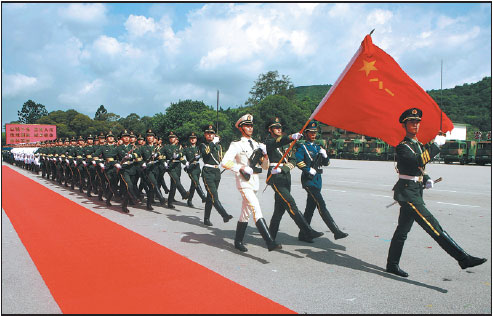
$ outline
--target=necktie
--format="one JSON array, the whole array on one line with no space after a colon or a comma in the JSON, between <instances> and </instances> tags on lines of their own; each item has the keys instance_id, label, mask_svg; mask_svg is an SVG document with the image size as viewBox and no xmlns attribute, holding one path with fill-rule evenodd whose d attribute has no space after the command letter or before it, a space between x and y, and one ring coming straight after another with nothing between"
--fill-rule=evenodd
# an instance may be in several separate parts
<instances>
[{"instance_id":1,"label":"necktie","mask_svg":"<svg viewBox=\"0 0 493 316\"><path fill-rule=\"evenodd\" d=\"M248 141L252 149L254 149L253 143L252 140L249 139Z\"/></svg>"}]
</instances>

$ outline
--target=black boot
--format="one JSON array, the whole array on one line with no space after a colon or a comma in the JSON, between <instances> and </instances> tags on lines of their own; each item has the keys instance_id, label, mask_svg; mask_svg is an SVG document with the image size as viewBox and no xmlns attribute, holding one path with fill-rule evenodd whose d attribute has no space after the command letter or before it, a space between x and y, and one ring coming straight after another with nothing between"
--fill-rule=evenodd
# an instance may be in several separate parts
<instances>
[{"instance_id":1,"label":"black boot","mask_svg":"<svg viewBox=\"0 0 493 316\"><path fill-rule=\"evenodd\" d=\"M408 277L408 273L400 269L399 265L397 264L387 264L386 271L387 272L403 277Z\"/></svg>"},{"instance_id":2,"label":"black boot","mask_svg":"<svg viewBox=\"0 0 493 316\"><path fill-rule=\"evenodd\" d=\"M206 205L204 213L204 225L209 226L213 226L211 222L210 223L210 218L212 207L212 205Z\"/></svg>"},{"instance_id":3,"label":"black boot","mask_svg":"<svg viewBox=\"0 0 493 316\"><path fill-rule=\"evenodd\" d=\"M257 228L262 236L267 245L269 251L271 251L277 249L282 249L282 248L281 244L277 244L272 238L267 227L266 223L264 218L261 218L257 220L256 224Z\"/></svg>"},{"instance_id":4,"label":"black boot","mask_svg":"<svg viewBox=\"0 0 493 316\"><path fill-rule=\"evenodd\" d=\"M152 192L149 192L147 195L146 209L149 210L153 210L152 203L154 197L153 196Z\"/></svg>"},{"instance_id":5,"label":"black boot","mask_svg":"<svg viewBox=\"0 0 493 316\"><path fill-rule=\"evenodd\" d=\"M125 196L122 203L122 212L127 213L129 213L129 211L127 207L129 199L128 196Z\"/></svg>"},{"instance_id":6,"label":"black boot","mask_svg":"<svg viewBox=\"0 0 493 316\"><path fill-rule=\"evenodd\" d=\"M305 235L306 234L302 231L300 231L298 236L298 240L301 241L309 243L314 243L313 239Z\"/></svg>"},{"instance_id":7,"label":"black boot","mask_svg":"<svg viewBox=\"0 0 493 316\"><path fill-rule=\"evenodd\" d=\"M112 206L111 201L111 200L113 196L113 192L110 190L108 194L107 200L106 201L106 205L108 206Z\"/></svg>"},{"instance_id":8,"label":"black boot","mask_svg":"<svg viewBox=\"0 0 493 316\"><path fill-rule=\"evenodd\" d=\"M228 221L234 217L226 212L226 211L219 200L216 199L213 204L216 209L221 216L223 217L223 220L226 224L226 222L230 222Z\"/></svg>"},{"instance_id":9,"label":"black boot","mask_svg":"<svg viewBox=\"0 0 493 316\"><path fill-rule=\"evenodd\" d=\"M326 211L320 212L323 220L334 235L335 240L344 238L348 236L348 234L344 232L342 232L339 228L335 223L335 222L328 211L327 209Z\"/></svg>"},{"instance_id":10,"label":"black boot","mask_svg":"<svg viewBox=\"0 0 493 316\"><path fill-rule=\"evenodd\" d=\"M324 234L323 232L319 232L312 229L310 225L307 221L305 217L298 211L293 215L289 213L299 228L300 228L303 241L310 240L306 242L313 242L312 240L319 237L323 236ZM275 240L275 235L273 237ZM279 226L279 224L276 225ZM272 234L272 229L271 232Z\"/></svg>"},{"instance_id":11,"label":"black boot","mask_svg":"<svg viewBox=\"0 0 493 316\"><path fill-rule=\"evenodd\" d=\"M457 260L461 268L464 269L480 265L487 261L487 259L474 257L465 252L448 234L446 231L442 231L442 235L436 238L436 239L440 246L450 255Z\"/></svg>"},{"instance_id":12,"label":"black boot","mask_svg":"<svg viewBox=\"0 0 493 316\"><path fill-rule=\"evenodd\" d=\"M192 208L196 208L195 207L193 204L191 199L190 198L187 202L187 205Z\"/></svg>"},{"instance_id":13,"label":"black boot","mask_svg":"<svg viewBox=\"0 0 493 316\"><path fill-rule=\"evenodd\" d=\"M248 222L239 222L238 220L236 231L235 240L234 242L235 248L243 252L247 252L249 250L244 246L243 241L243 240L247 226L248 226Z\"/></svg>"}]
</instances>

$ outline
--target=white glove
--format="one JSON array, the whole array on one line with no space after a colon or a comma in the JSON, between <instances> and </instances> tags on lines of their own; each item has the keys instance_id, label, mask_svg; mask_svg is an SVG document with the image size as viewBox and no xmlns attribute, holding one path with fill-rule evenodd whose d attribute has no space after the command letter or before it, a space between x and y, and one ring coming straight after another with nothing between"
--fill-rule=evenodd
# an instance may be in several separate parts
<instances>
[{"instance_id":1,"label":"white glove","mask_svg":"<svg viewBox=\"0 0 493 316\"><path fill-rule=\"evenodd\" d=\"M446 137L442 135L437 135L434 140L434 143L439 147L443 146L446 142Z\"/></svg>"},{"instance_id":2,"label":"white glove","mask_svg":"<svg viewBox=\"0 0 493 316\"><path fill-rule=\"evenodd\" d=\"M62 159L63 158L59 157L59 161L62 161Z\"/></svg>"},{"instance_id":3,"label":"white glove","mask_svg":"<svg viewBox=\"0 0 493 316\"><path fill-rule=\"evenodd\" d=\"M316 171L315 169L311 168L310 167L309 173L314 176L317 172Z\"/></svg>"},{"instance_id":4,"label":"white glove","mask_svg":"<svg viewBox=\"0 0 493 316\"><path fill-rule=\"evenodd\" d=\"M74 159L74 166L77 166L77 163Z\"/></svg>"},{"instance_id":5,"label":"white glove","mask_svg":"<svg viewBox=\"0 0 493 316\"><path fill-rule=\"evenodd\" d=\"M66 159L65 161L68 166L69 164L69 160Z\"/></svg>"},{"instance_id":6,"label":"white glove","mask_svg":"<svg viewBox=\"0 0 493 316\"><path fill-rule=\"evenodd\" d=\"M426 182L425 187L426 189L430 189L433 188L434 184L434 181L430 179Z\"/></svg>"},{"instance_id":7,"label":"white glove","mask_svg":"<svg viewBox=\"0 0 493 316\"><path fill-rule=\"evenodd\" d=\"M258 145L260 146L259 147L262 151L264 155L267 155L266 145L262 143Z\"/></svg>"},{"instance_id":8,"label":"white glove","mask_svg":"<svg viewBox=\"0 0 493 316\"><path fill-rule=\"evenodd\" d=\"M105 167L103 163L99 163L99 166L102 168L100 169L105 169Z\"/></svg>"},{"instance_id":9,"label":"white glove","mask_svg":"<svg viewBox=\"0 0 493 316\"><path fill-rule=\"evenodd\" d=\"M277 174L281 173L282 170L278 168L274 168L271 170L271 174Z\"/></svg>"},{"instance_id":10,"label":"white glove","mask_svg":"<svg viewBox=\"0 0 493 316\"><path fill-rule=\"evenodd\" d=\"M325 149L321 148L320 151L319 151L324 158L327 158L327 153Z\"/></svg>"},{"instance_id":11,"label":"white glove","mask_svg":"<svg viewBox=\"0 0 493 316\"><path fill-rule=\"evenodd\" d=\"M121 169L123 167L118 163L116 165L115 163L115 167L118 169Z\"/></svg>"},{"instance_id":12,"label":"white glove","mask_svg":"<svg viewBox=\"0 0 493 316\"><path fill-rule=\"evenodd\" d=\"M127 159L131 159L132 157L132 155L131 154L127 154L126 157Z\"/></svg>"},{"instance_id":13,"label":"white glove","mask_svg":"<svg viewBox=\"0 0 493 316\"><path fill-rule=\"evenodd\" d=\"M142 166L143 170L144 169L147 167L146 163L143 163Z\"/></svg>"},{"instance_id":14,"label":"white glove","mask_svg":"<svg viewBox=\"0 0 493 316\"><path fill-rule=\"evenodd\" d=\"M189 162L187 161L185 165L186 168L190 167L189 166Z\"/></svg>"},{"instance_id":15,"label":"white glove","mask_svg":"<svg viewBox=\"0 0 493 316\"><path fill-rule=\"evenodd\" d=\"M174 153L173 156L174 159L178 158L180 156L176 153Z\"/></svg>"},{"instance_id":16,"label":"white glove","mask_svg":"<svg viewBox=\"0 0 493 316\"><path fill-rule=\"evenodd\" d=\"M215 136L212 142L215 144L217 144L220 140L219 136Z\"/></svg>"},{"instance_id":17,"label":"white glove","mask_svg":"<svg viewBox=\"0 0 493 316\"><path fill-rule=\"evenodd\" d=\"M158 153L153 153L155 154L152 156L157 157L160 155Z\"/></svg>"},{"instance_id":18,"label":"white glove","mask_svg":"<svg viewBox=\"0 0 493 316\"><path fill-rule=\"evenodd\" d=\"M247 166L246 166L244 167L243 168L244 172L250 175L254 174L253 173L253 169L251 167Z\"/></svg>"},{"instance_id":19,"label":"white glove","mask_svg":"<svg viewBox=\"0 0 493 316\"><path fill-rule=\"evenodd\" d=\"M196 159L200 159L201 156L200 155L196 155L195 158Z\"/></svg>"},{"instance_id":20,"label":"white glove","mask_svg":"<svg viewBox=\"0 0 493 316\"><path fill-rule=\"evenodd\" d=\"M95 167L96 164L96 161L93 160L92 163Z\"/></svg>"},{"instance_id":21,"label":"white glove","mask_svg":"<svg viewBox=\"0 0 493 316\"><path fill-rule=\"evenodd\" d=\"M290 138L293 140L299 140L302 136L303 135L299 133L295 133L291 135L290 134Z\"/></svg>"},{"instance_id":22,"label":"white glove","mask_svg":"<svg viewBox=\"0 0 493 316\"><path fill-rule=\"evenodd\" d=\"M164 163L163 162L165 169L166 169L170 168L169 167L167 162L165 160Z\"/></svg>"},{"instance_id":23,"label":"white glove","mask_svg":"<svg viewBox=\"0 0 493 316\"><path fill-rule=\"evenodd\" d=\"M85 161L82 162L84 166L87 166L87 162Z\"/></svg>"}]
</instances>

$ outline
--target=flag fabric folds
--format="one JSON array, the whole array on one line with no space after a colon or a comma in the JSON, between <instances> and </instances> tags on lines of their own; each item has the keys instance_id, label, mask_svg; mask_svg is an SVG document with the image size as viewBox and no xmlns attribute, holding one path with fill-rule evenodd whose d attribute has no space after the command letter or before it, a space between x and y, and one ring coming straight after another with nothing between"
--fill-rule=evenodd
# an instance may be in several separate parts
<instances>
[{"instance_id":1,"label":"flag fabric folds","mask_svg":"<svg viewBox=\"0 0 493 316\"><path fill-rule=\"evenodd\" d=\"M414 106L424 111L419 132L417 136L421 142L426 143L432 140L441 129L444 133L453 129L453 125L449 118L442 112L434 100L415 82L404 72L393 58L381 49L372 43L371 35L366 35L360 47L336 82L331 88L312 114L310 118L332 126L368 136L379 138L393 146L398 145L405 135L405 131L399 121L399 116L406 110Z\"/></svg>"}]
</instances>

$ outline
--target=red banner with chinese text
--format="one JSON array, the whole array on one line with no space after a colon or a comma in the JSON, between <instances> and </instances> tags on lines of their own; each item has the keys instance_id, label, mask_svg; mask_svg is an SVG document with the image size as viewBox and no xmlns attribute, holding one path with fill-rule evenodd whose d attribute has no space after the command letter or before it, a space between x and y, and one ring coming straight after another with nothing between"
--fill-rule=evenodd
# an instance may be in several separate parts
<instances>
[{"instance_id":1,"label":"red banner with chinese text","mask_svg":"<svg viewBox=\"0 0 493 316\"><path fill-rule=\"evenodd\" d=\"M53 140L57 138L56 129L56 125L29 124L6 124L6 143L9 144L32 143L39 142L37 141Z\"/></svg>"}]
</instances>

